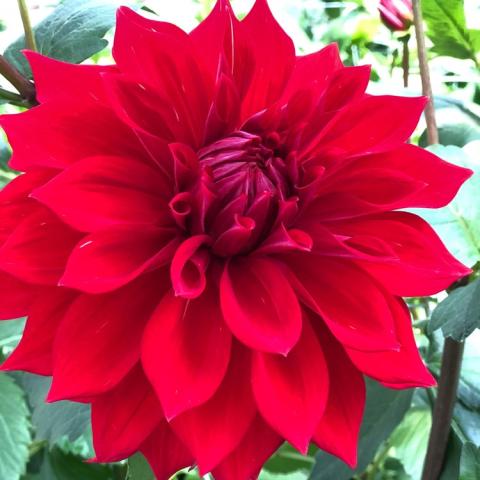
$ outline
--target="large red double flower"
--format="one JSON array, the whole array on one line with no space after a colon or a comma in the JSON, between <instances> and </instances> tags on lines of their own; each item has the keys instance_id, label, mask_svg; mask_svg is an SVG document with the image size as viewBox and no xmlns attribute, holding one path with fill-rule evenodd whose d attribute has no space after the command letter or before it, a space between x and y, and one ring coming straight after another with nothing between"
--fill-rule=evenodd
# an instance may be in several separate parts
<instances>
[{"instance_id":1,"label":"large red double flower","mask_svg":"<svg viewBox=\"0 0 480 480\"><path fill-rule=\"evenodd\" d=\"M354 465L365 394L363 374L394 388L431 385L435 382L421 361L414 342L408 311L400 297L438 292L469 271L447 252L433 230L420 217L397 210L404 207L440 207L449 202L470 173L407 143L425 104L425 99L365 95L370 71L366 66L344 68L334 44L312 55L296 57L292 42L273 19L265 0L258 0L250 14L239 23L226 0L219 0L212 14L189 35L171 24L146 19L123 7L119 11L113 54L115 66L72 66L28 52L41 104L25 113L0 118L15 152L10 166L24 172L0 193L0 312L3 319L29 315L23 340L3 366L53 376L49 400L69 399L91 403L94 443L98 461L116 461L141 450L161 479L191 464L219 479L242 480L256 476L265 461L285 439L303 453L311 442Z\"/></svg>"}]
</instances>

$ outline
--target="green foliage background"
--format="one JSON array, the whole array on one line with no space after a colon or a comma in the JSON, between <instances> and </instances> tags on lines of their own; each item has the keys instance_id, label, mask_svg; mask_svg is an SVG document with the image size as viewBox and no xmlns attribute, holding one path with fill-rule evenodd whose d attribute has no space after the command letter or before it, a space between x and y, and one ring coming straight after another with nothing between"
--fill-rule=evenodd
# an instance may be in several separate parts
<instances>
[{"instance_id":1,"label":"green foliage background","mask_svg":"<svg viewBox=\"0 0 480 480\"><path fill-rule=\"evenodd\" d=\"M480 1L470 1L466 12L463 0L422 0L429 42L429 54L441 144L429 148L441 157L474 170L476 174L462 189L452 204L438 211L416 211L433 225L455 255L476 270L467 283L449 295L445 292L434 297L408 299L419 348L432 372L438 377L444 336L466 342L464 361L442 480L480 480L480 280L478 276L480 247L480 25L469 25L466 20L480 18ZM49 387L49 379L22 373L12 374L0 373L0 480L148 480L154 477L140 454L125 462L109 465L91 465L83 461L93 456L88 406L66 402L46 405L43 400ZM263 480L420 480L427 444L436 390L389 391L370 380L365 417L361 433L358 468L353 471L335 458L314 448L304 457L287 445L282 446L260 474ZM314 51L333 41L338 42L345 64L352 65L370 63L373 67L371 93L417 95L421 90L413 35L407 32L393 34L381 24L373 0L271 0L272 7L302 52ZM160 0L141 1L91 0L35 1L36 40L41 53L70 62L109 62L109 50L105 48L111 39L115 8L121 3L128 3L147 12L157 12L162 19L175 13L171 3ZM21 32L21 22L11 13L17 4L12 0L2 0L0 7L0 51L27 76L31 74L19 50L25 46L23 37L11 42L4 41L12 31ZM0 360L11 352L22 335L24 319L0 322ZM188 21L195 23L208 13L214 2L210 0L188 0ZM11 153L4 137L0 135L0 186L16 175L6 164ZM401 49L405 41L410 47L410 84L406 89L402 86ZM19 110L0 89L0 112ZM420 125L413 141L425 145L424 125ZM250 1L232 0L241 17ZM187 15L184 1L177 9L178 21L184 21ZM177 477L197 477L197 473L184 471ZM0 81L0 87L11 90L8 83Z\"/></svg>"}]
</instances>

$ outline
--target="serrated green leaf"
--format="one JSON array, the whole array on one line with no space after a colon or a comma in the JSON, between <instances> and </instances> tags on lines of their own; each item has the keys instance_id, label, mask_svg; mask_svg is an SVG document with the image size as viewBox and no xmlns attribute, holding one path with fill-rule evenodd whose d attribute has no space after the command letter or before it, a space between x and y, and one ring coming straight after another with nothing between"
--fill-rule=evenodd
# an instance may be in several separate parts
<instances>
[{"instance_id":1,"label":"serrated green leaf","mask_svg":"<svg viewBox=\"0 0 480 480\"><path fill-rule=\"evenodd\" d=\"M107 31L111 29L115 22L115 11L119 5L129 3L115 0L66 0L57 7L55 11L34 28L34 32L38 51L49 57L73 63L79 63L90 57L104 48L108 42L103 38ZM21 52L25 47L25 40L22 36L6 49L4 55L6 59L25 75L31 79L31 71L27 61Z\"/></svg>"},{"instance_id":2,"label":"serrated green leaf","mask_svg":"<svg viewBox=\"0 0 480 480\"><path fill-rule=\"evenodd\" d=\"M109 465L87 464L83 458L67 453L55 447L52 450L44 452L44 457L39 472L28 477L29 480L116 480L113 467Z\"/></svg>"},{"instance_id":3,"label":"serrated green leaf","mask_svg":"<svg viewBox=\"0 0 480 480\"><path fill-rule=\"evenodd\" d=\"M477 54L480 48L480 31L476 30L468 29L466 25L463 0L421 0L423 15L427 25L427 35L434 45L432 50L439 55L449 56L461 59L471 59L478 62Z\"/></svg>"},{"instance_id":4,"label":"serrated green leaf","mask_svg":"<svg viewBox=\"0 0 480 480\"><path fill-rule=\"evenodd\" d=\"M360 435L358 458L358 466L354 471L338 459L324 452L319 452L316 457L316 462L309 480L348 480L356 473L361 473L373 459L378 448L391 434L404 417L411 404L413 390L405 390L401 391L388 389L375 382L368 380L367 385L367 402Z\"/></svg>"},{"instance_id":5,"label":"serrated green leaf","mask_svg":"<svg viewBox=\"0 0 480 480\"><path fill-rule=\"evenodd\" d=\"M14 380L4 373L0 373L0 479L11 480L18 480L25 471L26 464L28 460L28 446L31 441L28 418L28 410L22 390L15 384Z\"/></svg>"},{"instance_id":6,"label":"serrated green leaf","mask_svg":"<svg viewBox=\"0 0 480 480\"><path fill-rule=\"evenodd\" d=\"M463 147L435 145L427 149L451 163L474 170L473 177L466 181L453 201L446 207L439 209L413 209L413 211L422 217L434 228L453 255L465 264L472 266L480 259L480 204L478 197L480 190L480 162L475 154L480 144L478 140Z\"/></svg>"},{"instance_id":7,"label":"serrated green leaf","mask_svg":"<svg viewBox=\"0 0 480 480\"><path fill-rule=\"evenodd\" d=\"M90 421L90 410L88 405L73 402L63 401L52 403L46 403L45 400L50 387L51 381L50 377L44 377L22 372L14 373L14 377L22 387L26 393L32 412L32 421L35 431L35 438L38 440L46 440L52 445L65 435L71 441L75 440L85 433Z\"/></svg>"},{"instance_id":8,"label":"serrated green leaf","mask_svg":"<svg viewBox=\"0 0 480 480\"><path fill-rule=\"evenodd\" d=\"M463 447L461 456L460 465L460 473L459 480L478 480L480 477L480 450L477 446L472 443L466 443Z\"/></svg>"},{"instance_id":9,"label":"serrated green leaf","mask_svg":"<svg viewBox=\"0 0 480 480\"><path fill-rule=\"evenodd\" d=\"M155 477L147 461L144 456L139 453L129 458L128 463L128 473L127 480L155 480Z\"/></svg>"}]
</instances>

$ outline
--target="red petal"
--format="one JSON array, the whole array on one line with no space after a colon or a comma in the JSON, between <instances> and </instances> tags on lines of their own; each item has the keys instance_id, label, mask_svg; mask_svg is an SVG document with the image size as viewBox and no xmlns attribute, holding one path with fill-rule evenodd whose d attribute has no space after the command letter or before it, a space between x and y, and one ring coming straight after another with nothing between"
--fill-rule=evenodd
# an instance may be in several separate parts
<instances>
[{"instance_id":1,"label":"red petal","mask_svg":"<svg viewBox=\"0 0 480 480\"><path fill-rule=\"evenodd\" d=\"M140 359L140 347L143 331L160 295L166 284L165 275L151 274L140 279L135 282L112 293L99 295L81 295L70 307L58 328L54 346L54 360L53 383L48 397L49 401L87 397L104 393L115 387L128 373Z\"/></svg>"},{"instance_id":2,"label":"red petal","mask_svg":"<svg viewBox=\"0 0 480 480\"><path fill-rule=\"evenodd\" d=\"M296 57L295 65L287 86L282 96L282 100L287 100L294 94L299 91L305 90L306 87L314 90L316 96L312 100L314 103L324 92L330 80L335 73L337 71L343 67L337 44L330 44L319 51L308 55L300 56Z\"/></svg>"},{"instance_id":3,"label":"red petal","mask_svg":"<svg viewBox=\"0 0 480 480\"><path fill-rule=\"evenodd\" d=\"M263 421L258 414L249 430L238 447L219 465L212 471L213 475L216 480L234 480L257 479L261 469L270 456L276 451L283 441L283 439Z\"/></svg>"},{"instance_id":4,"label":"red petal","mask_svg":"<svg viewBox=\"0 0 480 480\"><path fill-rule=\"evenodd\" d=\"M347 352L355 366L363 373L383 383L391 388L431 387L437 383L425 366L420 356L414 339L409 311L402 299L393 297L386 297L389 301L390 307L395 320L396 334L400 344L400 350L389 352L363 352L347 348Z\"/></svg>"},{"instance_id":5,"label":"red petal","mask_svg":"<svg viewBox=\"0 0 480 480\"><path fill-rule=\"evenodd\" d=\"M316 139L301 149L303 155L312 155L319 151L324 157L347 157L361 154L374 153L385 151L400 147L410 136L415 128L426 103L427 99L423 97L368 96L341 110L320 132Z\"/></svg>"},{"instance_id":6,"label":"red petal","mask_svg":"<svg viewBox=\"0 0 480 480\"><path fill-rule=\"evenodd\" d=\"M155 475L157 480L167 480L174 474L181 469L190 466L194 463L193 457L185 446L172 431L170 427L166 421L162 421L156 429L142 445L140 450L147 459Z\"/></svg>"},{"instance_id":7,"label":"red petal","mask_svg":"<svg viewBox=\"0 0 480 480\"><path fill-rule=\"evenodd\" d=\"M241 32L240 44L237 48L236 54L240 57L236 69L234 65L234 75L238 82L238 76L244 77L246 74L249 78L248 87L244 94L242 105L242 118L245 119L271 105L280 98L294 67L295 59L295 51L293 43L274 18L269 8L266 0L257 0L250 12L240 24L238 28ZM252 68L248 67L249 56L253 62Z\"/></svg>"},{"instance_id":8,"label":"red petal","mask_svg":"<svg viewBox=\"0 0 480 480\"><path fill-rule=\"evenodd\" d=\"M117 224L153 224L159 222L167 223L168 208L162 196L167 195L169 190L164 176L157 170L140 161L125 157L91 157L78 162L42 187L33 192L33 197L47 206L61 217L64 222L81 231L94 231Z\"/></svg>"},{"instance_id":9,"label":"red petal","mask_svg":"<svg viewBox=\"0 0 480 480\"><path fill-rule=\"evenodd\" d=\"M117 70L115 66L86 65L77 65L55 60L32 51L25 51L25 55L32 69L35 82L37 100L42 103L61 97L72 97L76 98L88 96L97 101L100 99L105 100L104 89L100 73L115 71ZM62 84L62 89L57 87Z\"/></svg>"},{"instance_id":10,"label":"red petal","mask_svg":"<svg viewBox=\"0 0 480 480\"><path fill-rule=\"evenodd\" d=\"M136 366L119 385L109 392L100 396L92 402L92 419L93 441L97 462L115 462L128 457L137 451L143 442L152 434L163 418L161 407L140 366Z\"/></svg>"},{"instance_id":11,"label":"red petal","mask_svg":"<svg viewBox=\"0 0 480 480\"><path fill-rule=\"evenodd\" d=\"M302 322L301 311L295 294L283 272L275 261L260 259L233 260L225 267L221 280L221 286L220 295L222 311L226 322L235 336L249 347L266 352L280 353L286 355L297 342L300 336Z\"/></svg>"},{"instance_id":12,"label":"red petal","mask_svg":"<svg viewBox=\"0 0 480 480\"><path fill-rule=\"evenodd\" d=\"M325 410L329 387L329 377L324 355L315 334L308 320L304 317L302 336L295 348L285 358L279 355L256 352L253 357L252 382L255 398L260 412L269 425L301 452L306 454L308 445Z\"/></svg>"},{"instance_id":13,"label":"red petal","mask_svg":"<svg viewBox=\"0 0 480 480\"><path fill-rule=\"evenodd\" d=\"M209 255L207 251L200 248L210 242L210 237L206 235L196 235L184 241L178 248L173 258L170 269L172 284L176 296L192 299L201 295L205 288L206 284L206 280L205 273L208 266Z\"/></svg>"},{"instance_id":14,"label":"red petal","mask_svg":"<svg viewBox=\"0 0 480 480\"><path fill-rule=\"evenodd\" d=\"M175 235L175 231L171 229L148 227L143 228L124 226L118 226L107 230L96 232L83 238L74 249L68 261L65 272L59 283L61 285L77 289L89 293L103 293L120 287L133 280L144 272L163 266L171 259L179 242Z\"/></svg>"},{"instance_id":15,"label":"red petal","mask_svg":"<svg viewBox=\"0 0 480 480\"><path fill-rule=\"evenodd\" d=\"M287 259L292 271L292 279L303 302L321 316L337 339L343 344L359 350L389 350L398 348L398 342L395 336L394 323L387 301L383 292L371 277L352 262L313 255L290 255Z\"/></svg>"},{"instance_id":16,"label":"red petal","mask_svg":"<svg viewBox=\"0 0 480 480\"><path fill-rule=\"evenodd\" d=\"M344 460L351 468L355 468L357 461L357 447L359 434L365 403L365 385L363 377L350 360L341 345L335 340L319 318L315 318L311 320L318 334L318 338L328 362L329 378L329 395L326 409L313 437L314 442L323 450Z\"/></svg>"},{"instance_id":17,"label":"red petal","mask_svg":"<svg viewBox=\"0 0 480 480\"><path fill-rule=\"evenodd\" d=\"M373 168L386 168L390 170L396 170L424 184L423 188L414 195L408 198L408 203L403 203L400 207L417 207L438 208L447 205L456 195L460 187L472 174L470 170L448 163L426 150L410 144L406 144L395 150L360 158L347 168L360 169L369 171Z\"/></svg>"},{"instance_id":18,"label":"red petal","mask_svg":"<svg viewBox=\"0 0 480 480\"><path fill-rule=\"evenodd\" d=\"M183 412L202 404L212 397L224 377L230 359L231 336L223 321L218 305L218 298L213 289L207 289L201 296L194 300L186 300L167 293L160 303L147 326L143 337L142 360L146 374L155 389L164 409L165 416L169 420Z\"/></svg>"},{"instance_id":19,"label":"red petal","mask_svg":"<svg viewBox=\"0 0 480 480\"><path fill-rule=\"evenodd\" d=\"M53 344L59 325L75 296L72 292L62 289L53 288L42 291L30 309L23 336L18 346L2 365L2 370L22 370L41 375L52 375L53 369Z\"/></svg>"},{"instance_id":20,"label":"red petal","mask_svg":"<svg viewBox=\"0 0 480 480\"><path fill-rule=\"evenodd\" d=\"M6 320L19 318L27 314L32 303L36 297L37 292L37 288L14 277L4 272L0 271L0 320Z\"/></svg>"},{"instance_id":21,"label":"red petal","mask_svg":"<svg viewBox=\"0 0 480 480\"><path fill-rule=\"evenodd\" d=\"M374 242L380 241L386 244L395 254L395 260L370 258L368 262L362 262L362 267L366 270L392 293L403 296L418 296L434 294L449 287L456 280L468 274L470 270L455 259L447 250L433 229L423 220L418 216L405 212L385 212L381 214L367 216L355 221L345 222L334 227L337 232L350 236L353 242L357 234L367 246L367 240Z\"/></svg>"},{"instance_id":22,"label":"red petal","mask_svg":"<svg viewBox=\"0 0 480 480\"><path fill-rule=\"evenodd\" d=\"M42 208L22 221L16 229L8 238L0 249L0 268L28 282L44 284L56 284L63 273L70 252L81 236L59 221L57 217L47 210Z\"/></svg>"},{"instance_id":23,"label":"red petal","mask_svg":"<svg viewBox=\"0 0 480 480\"><path fill-rule=\"evenodd\" d=\"M222 383L214 395L207 403L186 412L177 417L172 421L171 425L176 434L182 439L194 456L201 475L211 470L222 460L238 446L251 424L256 414L256 409L251 390L250 379L250 353L237 344L237 348L233 350L229 368Z\"/></svg>"},{"instance_id":24,"label":"red petal","mask_svg":"<svg viewBox=\"0 0 480 480\"><path fill-rule=\"evenodd\" d=\"M24 171L40 166L56 168L63 168L82 158L93 155L129 155L134 158L145 158L145 153L134 133L108 108L91 98L69 99L69 108L66 110L64 99L59 98L21 113L0 116L0 124L5 130L14 152L9 164L13 169Z\"/></svg>"}]
</instances>

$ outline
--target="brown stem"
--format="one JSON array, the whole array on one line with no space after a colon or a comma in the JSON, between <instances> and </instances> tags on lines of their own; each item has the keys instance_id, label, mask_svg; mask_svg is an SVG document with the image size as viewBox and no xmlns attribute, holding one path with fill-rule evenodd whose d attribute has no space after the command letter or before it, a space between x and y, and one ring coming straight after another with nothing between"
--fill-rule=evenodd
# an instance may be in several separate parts
<instances>
[{"instance_id":1,"label":"brown stem","mask_svg":"<svg viewBox=\"0 0 480 480\"><path fill-rule=\"evenodd\" d=\"M27 6L25 0L18 0L18 6L20 13L23 25L25 36L25 44L27 48L33 51L37 51L36 43L34 33L31 25Z\"/></svg>"},{"instance_id":2,"label":"brown stem","mask_svg":"<svg viewBox=\"0 0 480 480\"><path fill-rule=\"evenodd\" d=\"M35 103L35 94L36 96L35 88L32 82L27 79L12 65L0 54L0 75L4 76L17 90L24 99L33 104Z\"/></svg>"},{"instance_id":3,"label":"brown stem","mask_svg":"<svg viewBox=\"0 0 480 480\"><path fill-rule=\"evenodd\" d=\"M439 143L438 129L436 123L432 89L431 85L427 54L425 43L425 39L422 14L420 4L420 0L413 0L413 4L414 22L417 44L419 62L422 85L422 89L423 95L427 96L429 100L425 110L425 115L427 126L427 139L429 144L435 144Z\"/></svg>"},{"instance_id":4,"label":"brown stem","mask_svg":"<svg viewBox=\"0 0 480 480\"><path fill-rule=\"evenodd\" d=\"M463 354L464 345L463 342L458 342L450 338L446 338L443 351L441 372L438 384L438 392L433 412L432 426L422 475L422 480L438 480L443 466L455 403L457 398L457 392Z\"/></svg>"},{"instance_id":5,"label":"brown stem","mask_svg":"<svg viewBox=\"0 0 480 480\"><path fill-rule=\"evenodd\" d=\"M402 46L402 60L403 80L403 84L405 88L407 88L409 83L409 48L408 44L410 36L411 35L405 35L407 36L401 38Z\"/></svg>"}]
</instances>

